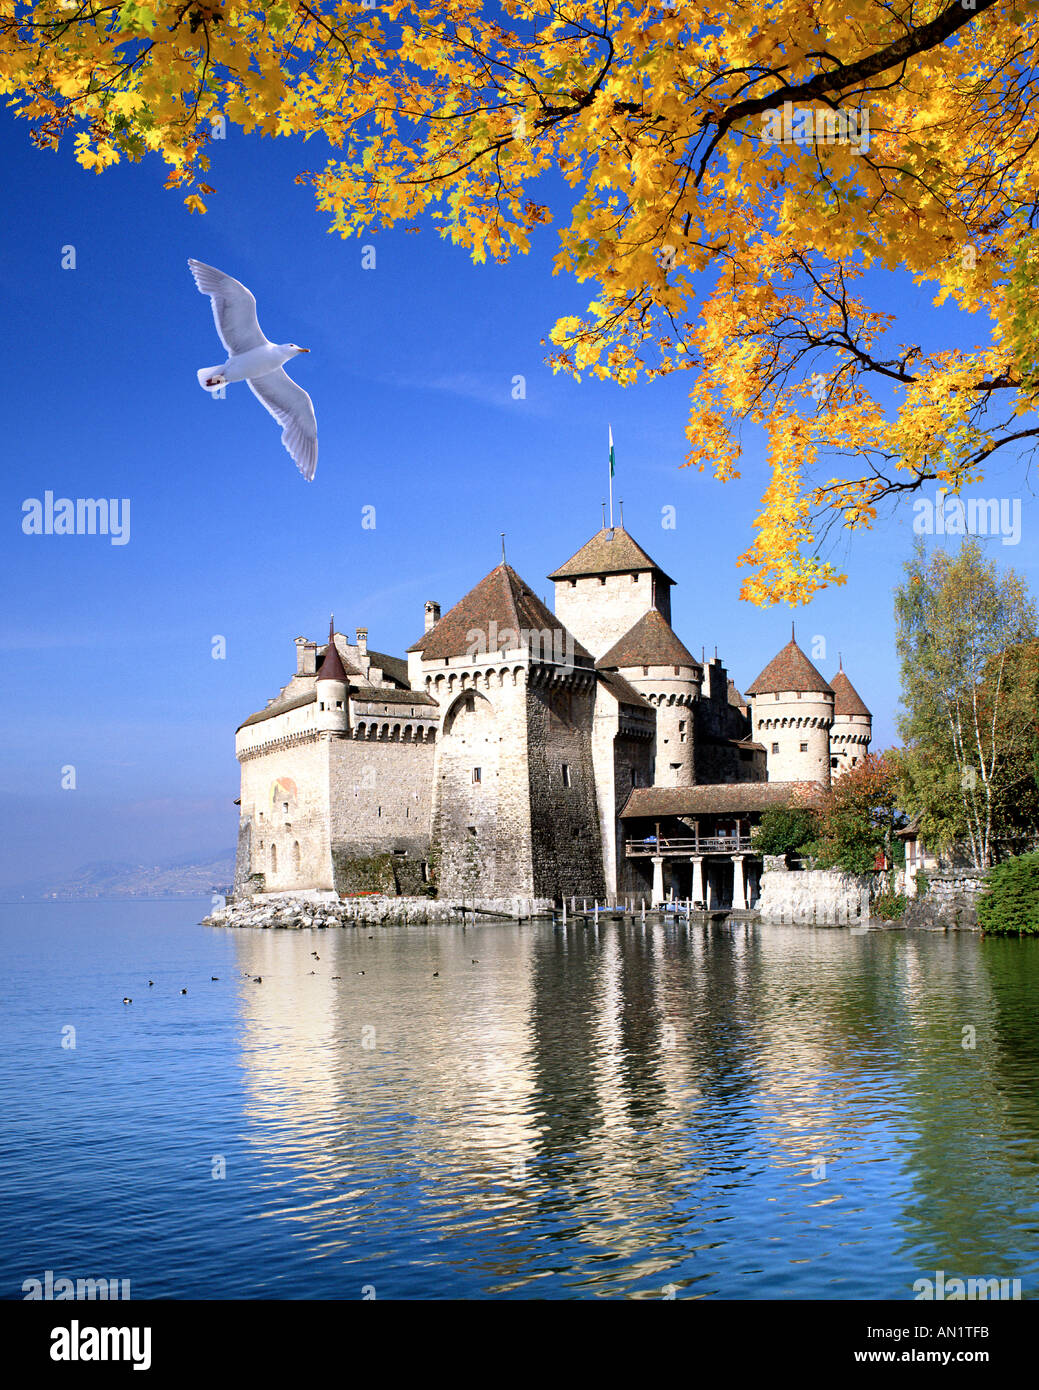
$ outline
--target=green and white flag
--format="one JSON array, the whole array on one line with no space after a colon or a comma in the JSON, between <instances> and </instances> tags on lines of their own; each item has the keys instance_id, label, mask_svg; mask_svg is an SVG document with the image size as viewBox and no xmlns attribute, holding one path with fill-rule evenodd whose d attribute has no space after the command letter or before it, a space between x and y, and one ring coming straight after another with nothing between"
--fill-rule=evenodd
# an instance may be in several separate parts
<instances>
[{"instance_id":1,"label":"green and white flag","mask_svg":"<svg viewBox=\"0 0 1039 1390\"><path fill-rule=\"evenodd\" d=\"M609 451L610 473L611 480L614 476L615 470L615 464L614 443L612 433L612 425L609 428Z\"/></svg>"}]
</instances>

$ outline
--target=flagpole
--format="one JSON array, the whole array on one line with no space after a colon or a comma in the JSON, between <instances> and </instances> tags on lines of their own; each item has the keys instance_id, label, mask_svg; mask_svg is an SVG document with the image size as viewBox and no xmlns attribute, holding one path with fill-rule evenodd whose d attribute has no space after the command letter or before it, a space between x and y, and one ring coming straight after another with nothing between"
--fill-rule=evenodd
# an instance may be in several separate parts
<instances>
[{"instance_id":1,"label":"flagpole","mask_svg":"<svg viewBox=\"0 0 1039 1390\"><path fill-rule=\"evenodd\" d=\"M609 518L610 530L614 529L613 502L614 447L612 433L612 426L609 426Z\"/></svg>"}]
</instances>

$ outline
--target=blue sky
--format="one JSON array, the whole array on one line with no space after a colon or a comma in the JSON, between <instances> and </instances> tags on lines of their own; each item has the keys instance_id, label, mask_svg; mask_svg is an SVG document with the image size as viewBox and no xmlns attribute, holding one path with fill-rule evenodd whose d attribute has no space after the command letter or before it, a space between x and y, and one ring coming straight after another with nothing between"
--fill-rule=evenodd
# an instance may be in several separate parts
<instances>
[{"instance_id":1,"label":"blue sky","mask_svg":"<svg viewBox=\"0 0 1039 1390\"><path fill-rule=\"evenodd\" d=\"M591 291L551 272L552 231L510 266L477 266L433 231L378 235L376 269L362 269L360 244L333 237L294 173L322 162L317 143L261 142L231 130L208 176L218 190L204 219L188 213L156 162L116 167L99 177L76 166L70 154L33 151L24 124L6 118L0 143L7 212L0 263L8 360L0 699L5 727L2 769L12 809L0 852L0 886L56 877L98 858L154 862L232 846L236 824L233 730L292 674L295 635L323 636L333 607L340 631L366 624L373 648L399 654L420 634L426 598L450 605L497 563L504 530L510 562L551 602L547 575L599 528L606 481L606 425L612 422L626 526L676 581L673 624L692 651L717 649L743 688L789 637L791 612L741 604L735 558L747 545L766 475L760 438L748 432L743 479L724 486L681 465L689 381L677 376L632 388L552 376L540 341L559 314L583 311ZM796 614L799 640L825 639L824 676L836 670L837 654L875 716L875 749L893 743L898 687L890 596L912 541L909 504L868 535L841 544L834 557L850 579ZM322 447L316 480L306 485L281 447L275 425L241 384L216 402L199 390L194 370L223 360L206 300L196 292L185 262L190 255L222 268L253 288L266 334L311 348L292 371L314 398ZM22 503L50 490L57 496L130 498L130 543L115 547L103 536L24 536ZM894 276L877 293L904 316L900 341L967 343L976 335L952 311L934 312L930 294ZM1012 460L993 466L980 494L1023 497L1023 543L993 551L1039 586L1032 530L1037 503ZM61 790L61 768L76 767L76 790ZM676 529L661 529L662 507L677 508ZM211 659L213 636L226 638L227 659ZM76 269L61 269L62 247L75 246ZM526 377L526 399L512 399L514 376ZM363 507L375 506L376 528L362 529Z\"/></svg>"}]
</instances>

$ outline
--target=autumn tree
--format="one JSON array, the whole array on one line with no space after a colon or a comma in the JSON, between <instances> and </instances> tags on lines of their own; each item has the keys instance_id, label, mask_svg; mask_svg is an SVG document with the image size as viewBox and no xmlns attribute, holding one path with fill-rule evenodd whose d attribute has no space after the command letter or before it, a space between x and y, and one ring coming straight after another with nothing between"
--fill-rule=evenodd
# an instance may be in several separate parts
<instances>
[{"instance_id":1,"label":"autumn tree","mask_svg":"<svg viewBox=\"0 0 1039 1390\"><path fill-rule=\"evenodd\" d=\"M1023 580L1010 569L1001 573L975 540L967 540L956 555L940 548L927 557L920 541L906 566L906 580L896 592L897 647L901 663L903 713L898 724L906 746L901 758L905 808L920 815L923 841L938 851L963 843L976 867L993 863L996 836L1021 826L1021 788L1035 768L1035 653L1036 611Z\"/></svg>"},{"instance_id":2,"label":"autumn tree","mask_svg":"<svg viewBox=\"0 0 1039 1390\"><path fill-rule=\"evenodd\" d=\"M121 159L162 158L190 208L204 212L213 142L229 123L265 136L323 137L332 154L322 168L302 172L334 229L346 238L378 228L432 224L476 259L508 259L555 222L556 266L590 285L590 303L551 328L555 369L628 383L689 371L688 464L730 479L739 472L742 426L756 423L767 435L769 478L744 564L746 599L798 603L842 577L825 553L834 535L871 526L883 504L934 481L953 492L978 480L989 456L1039 437L1031 415L1039 384L1037 200L1036 11L1030 0L710 0L697 4L562 0L433 0L163 3L0 0L0 85L41 148L72 139L80 162L100 172ZM900 270L983 322L973 347L899 340L895 318L870 302L879 272Z\"/></svg>"},{"instance_id":3,"label":"autumn tree","mask_svg":"<svg viewBox=\"0 0 1039 1390\"><path fill-rule=\"evenodd\" d=\"M890 864L895 862L901 849L894 839L894 831L905 824L906 819L899 807L901 781L898 755L893 749L879 754L868 754L836 780L824 795L818 813L817 840L811 848L818 867L839 869L858 874L873 872L877 853L882 850Z\"/></svg>"}]
</instances>

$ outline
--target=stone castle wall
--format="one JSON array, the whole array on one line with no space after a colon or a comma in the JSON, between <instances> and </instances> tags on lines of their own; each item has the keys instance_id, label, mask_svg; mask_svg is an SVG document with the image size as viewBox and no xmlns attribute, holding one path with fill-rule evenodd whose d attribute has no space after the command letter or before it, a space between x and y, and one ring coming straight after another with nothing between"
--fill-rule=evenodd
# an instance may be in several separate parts
<instances>
[{"instance_id":1,"label":"stone castle wall","mask_svg":"<svg viewBox=\"0 0 1039 1390\"><path fill-rule=\"evenodd\" d=\"M328 738L311 733L287 741L285 746L243 758L241 765L241 822L248 822L248 872L244 863L236 869L236 880L263 873L265 886L271 891L305 888L333 888L329 835L328 766Z\"/></svg>"},{"instance_id":2,"label":"stone castle wall","mask_svg":"<svg viewBox=\"0 0 1039 1390\"><path fill-rule=\"evenodd\" d=\"M667 584L654 585L653 575L647 571L634 574L627 572L603 576L605 583L596 576L555 580L555 615L566 629L597 659L602 656L629 631L648 610L656 607L670 623L670 592Z\"/></svg>"},{"instance_id":3,"label":"stone castle wall","mask_svg":"<svg viewBox=\"0 0 1039 1390\"><path fill-rule=\"evenodd\" d=\"M329 741L329 816L336 889L341 892L362 891L385 885L392 892L395 880L421 886L428 876L430 829L435 743L424 740L415 742L384 738L334 738ZM403 862L377 872L371 861L387 855Z\"/></svg>"},{"instance_id":4,"label":"stone castle wall","mask_svg":"<svg viewBox=\"0 0 1039 1390\"><path fill-rule=\"evenodd\" d=\"M605 896L601 837L591 739L594 713L595 677L589 673L553 680L527 682L527 746L534 897L559 899L572 895Z\"/></svg>"},{"instance_id":5,"label":"stone castle wall","mask_svg":"<svg viewBox=\"0 0 1039 1390\"><path fill-rule=\"evenodd\" d=\"M478 688L464 689L445 710L442 706L442 723L434 767L431 848L440 896L494 898L510 896L534 897L526 726L526 678L523 668L489 674ZM479 768L479 781L473 780L475 768Z\"/></svg>"}]
</instances>

